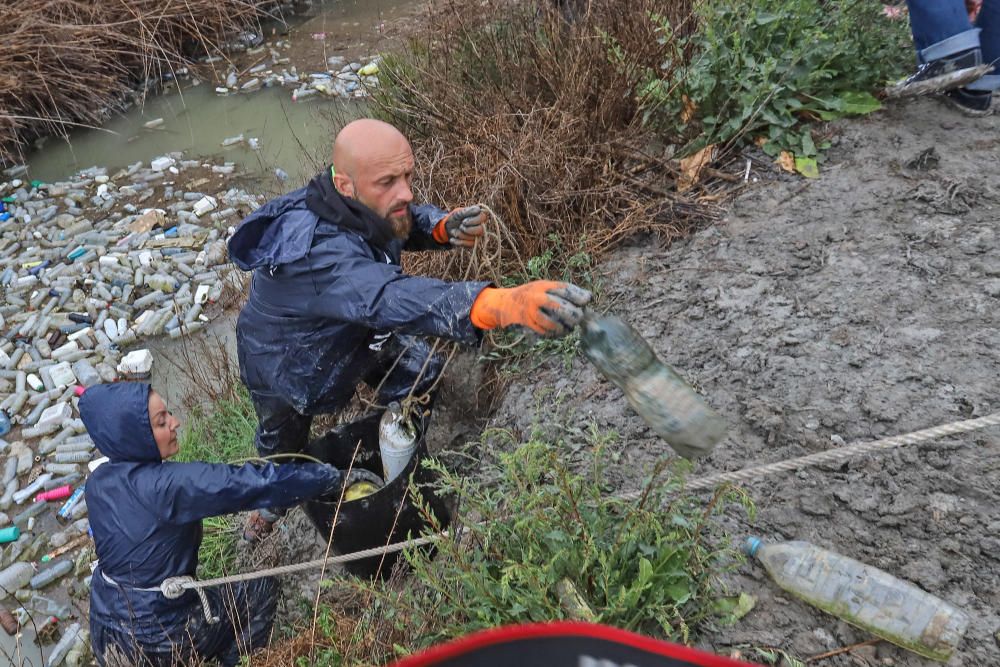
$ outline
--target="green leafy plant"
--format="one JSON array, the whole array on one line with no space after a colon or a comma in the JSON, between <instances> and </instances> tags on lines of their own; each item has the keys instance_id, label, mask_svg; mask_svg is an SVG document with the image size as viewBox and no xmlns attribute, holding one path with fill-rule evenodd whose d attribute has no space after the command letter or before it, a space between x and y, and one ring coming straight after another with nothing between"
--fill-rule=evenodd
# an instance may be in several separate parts
<instances>
[{"instance_id":1,"label":"green leafy plant","mask_svg":"<svg viewBox=\"0 0 1000 667\"><path fill-rule=\"evenodd\" d=\"M646 105L645 119L670 134L685 137L690 152L711 144L736 144L755 137L772 157L785 150L804 161L815 160L828 143L815 137L809 122L869 113L882 107L871 91L899 75L910 52L905 24L881 17L881 4L867 0L824 2L820 0L751 0L742 3L708 0L698 8L699 27L686 42L694 50L677 75L665 79L653 71L639 93ZM661 17L655 17L663 41L675 41L674 27ZM799 162L800 170L810 164Z\"/></svg>"},{"instance_id":2,"label":"green leafy plant","mask_svg":"<svg viewBox=\"0 0 1000 667\"><path fill-rule=\"evenodd\" d=\"M484 472L490 483L458 478L432 461L441 478L441 491L461 499L458 519L463 527L456 537L440 543L435 558L423 550L406 554L415 576L415 583L392 596L404 619L416 614L436 620L412 641L414 648L499 624L581 618L687 642L705 622L721 619L715 603L717 576L740 559L718 535L711 536L711 516L739 496L726 489L705 505L683 495L681 474L662 465L651 475L639 500L623 500L608 495L603 477L606 438L596 438L588 473L580 473L569 464L566 443L550 443L536 437L504 454Z\"/></svg>"},{"instance_id":3,"label":"green leafy plant","mask_svg":"<svg viewBox=\"0 0 1000 667\"><path fill-rule=\"evenodd\" d=\"M178 461L230 462L257 455L253 446L256 421L252 405L245 389L239 388L234 399L221 399L215 402L211 412L195 411L180 434ZM228 515L206 518L203 523L204 533L199 555L198 575L204 579L231 573L236 565L237 555L236 545L238 525L236 517Z\"/></svg>"},{"instance_id":4,"label":"green leafy plant","mask_svg":"<svg viewBox=\"0 0 1000 667\"><path fill-rule=\"evenodd\" d=\"M493 334L491 339L494 344L481 358L485 360L503 362L502 369L506 375L515 376L526 370L532 370L547 359L557 357L568 370L579 350L580 340L578 330L560 338L542 338L526 335L521 332L500 331ZM551 234L546 238L550 245L542 254L531 257L525 264L525 272L504 277L503 285L511 287L535 280L553 280L570 282L589 290L599 297L600 281L595 277L593 257L585 250L586 238L580 239L576 252L566 251L559 235Z\"/></svg>"}]
</instances>

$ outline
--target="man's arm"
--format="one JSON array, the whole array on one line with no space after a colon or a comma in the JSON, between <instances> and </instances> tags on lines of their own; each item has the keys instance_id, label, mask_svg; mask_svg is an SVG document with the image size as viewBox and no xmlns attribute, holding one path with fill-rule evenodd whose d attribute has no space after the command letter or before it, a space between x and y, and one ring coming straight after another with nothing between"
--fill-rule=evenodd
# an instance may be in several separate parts
<instances>
[{"instance_id":1,"label":"man's arm","mask_svg":"<svg viewBox=\"0 0 1000 667\"><path fill-rule=\"evenodd\" d=\"M413 221L413 229L403 249L410 251L433 250L447 249L451 247L450 243L440 243L433 238L433 231L436 225L447 216L448 212L430 204L411 205L410 209Z\"/></svg>"},{"instance_id":2,"label":"man's arm","mask_svg":"<svg viewBox=\"0 0 1000 667\"><path fill-rule=\"evenodd\" d=\"M359 238L349 234L330 236L312 249L309 271L313 281L315 294L303 307L305 314L359 324L378 331L396 331L407 334L428 335L474 344L478 342L479 335L470 318L471 307L488 282L448 282L430 278L405 275L399 266L373 259L366 244Z\"/></svg>"}]
</instances>

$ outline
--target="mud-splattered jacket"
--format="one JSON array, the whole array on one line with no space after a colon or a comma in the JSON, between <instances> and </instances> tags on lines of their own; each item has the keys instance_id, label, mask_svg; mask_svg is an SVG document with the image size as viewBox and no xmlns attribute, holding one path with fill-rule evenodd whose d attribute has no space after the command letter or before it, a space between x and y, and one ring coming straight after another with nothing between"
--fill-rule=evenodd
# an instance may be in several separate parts
<instances>
[{"instance_id":1,"label":"mud-splattered jacket","mask_svg":"<svg viewBox=\"0 0 1000 667\"><path fill-rule=\"evenodd\" d=\"M329 466L314 464L242 466L196 462L177 463L161 461L148 414L149 384L127 382L92 386L80 398L80 415L98 450L110 460L92 472L84 491L99 564L92 579L90 622L124 632L144 645L155 645L183 631L189 619L203 614L197 595L191 590L178 599L169 600L156 590L167 577L195 575L202 536L202 518L262 507L286 507L322 494L340 483L340 472Z\"/></svg>"},{"instance_id":2,"label":"mud-splattered jacket","mask_svg":"<svg viewBox=\"0 0 1000 667\"><path fill-rule=\"evenodd\" d=\"M315 177L308 186L272 200L244 219L229 242L230 259L241 269L254 272L249 297L237 323L237 345L241 377L253 395L280 398L303 415L334 411L346 404L367 368L381 337L393 332L433 336L475 344L479 336L469 317L472 304L487 282L449 282L404 274L400 266L402 250L443 249L432 237L433 228L447 213L431 205L411 206L414 229L406 241L393 237L390 223L363 205L336 192L328 170Z\"/></svg>"}]
</instances>

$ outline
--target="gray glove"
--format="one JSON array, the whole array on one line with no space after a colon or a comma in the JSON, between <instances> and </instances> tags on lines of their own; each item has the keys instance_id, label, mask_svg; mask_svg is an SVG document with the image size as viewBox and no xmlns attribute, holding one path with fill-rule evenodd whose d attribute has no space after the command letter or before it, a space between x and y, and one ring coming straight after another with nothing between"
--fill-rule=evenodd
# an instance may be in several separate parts
<instances>
[{"instance_id":1,"label":"gray glove","mask_svg":"<svg viewBox=\"0 0 1000 667\"><path fill-rule=\"evenodd\" d=\"M584 316L583 307L589 303L592 297L591 292L572 284L566 284L561 287L549 289L545 291L559 307L553 308L544 305L540 310L548 319L560 326L553 334L558 336L565 335L571 331L580 323Z\"/></svg>"},{"instance_id":2,"label":"gray glove","mask_svg":"<svg viewBox=\"0 0 1000 667\"><path fill-rule=\"evenodd\" d=\"M478 238L484 235L485 231L484 225L486 216L480 207L476 205L453 210L436 225L433 236L440 243L449 243L454 246L472 247Z\"/></svg>"},{"instance_id":3,"label":"gray glove","mask_svg":"<svg viewBox=\"0 0 1000 667\"><path fill-rule=\"evenodd\" d=\"M368 482L380 488L384 485L383 479L376 474L368 470L360 468L352 468L349 473L342 472L345 476L345 481L344 485L348 488L354 484L361 482Z\"/></svg>"}]
</instances>

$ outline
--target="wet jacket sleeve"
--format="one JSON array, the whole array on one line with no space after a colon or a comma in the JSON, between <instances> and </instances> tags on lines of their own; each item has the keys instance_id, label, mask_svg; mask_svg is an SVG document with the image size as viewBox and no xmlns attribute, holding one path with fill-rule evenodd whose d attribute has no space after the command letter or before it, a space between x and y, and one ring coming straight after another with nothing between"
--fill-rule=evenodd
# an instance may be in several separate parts
<instances>
[{"instance_id":1,"label":"wet jacket sleeve","mask_svg":"<svg viewBox=\"0 0 1000 667\"><path fill-rule=\"evenodd\" d=\"M471 307L477 296L490 283L482 282L447 282L436 279L406 275L398 265L375 261L361 239L342 234L328 239L313 248L311 274L322 277L322 283L316 282L316 294L305 307L309 315L353 323L379 331L394 331L405 334L428 335L474 344L479 342L479 333L470 320Z\"/></svg>"},{"instance_id":2,"label":"wet jacket sleeve","mask_svg":"<svg viewBox=\"0 0 1000 667\"><path fill-rule=\"evenodd\" d=\"M340 472L329 466L309 463L277 465L269 463L264 465L246 464L241 466L193 462L189 463L166 463L147 467L141 480L133 480L136 493L159 518L167 523L188 523L208 517L261 508L286 507L317 496L337 487L341 478Z\"/></svg>"},{"instance_id":3,"label":"wet jacket sleeve","mask_svg":"<svg viewBox=\"0 0 1000 667\"><path fill-rule=\"evenodd\" d=\"M439 244L432 236L434 227L449 213L430 204L421 204L410 208L413 219L413 229L404 246L404 250L413 251L451 249L451 244Z\"/></svg>"}]
</instances>

